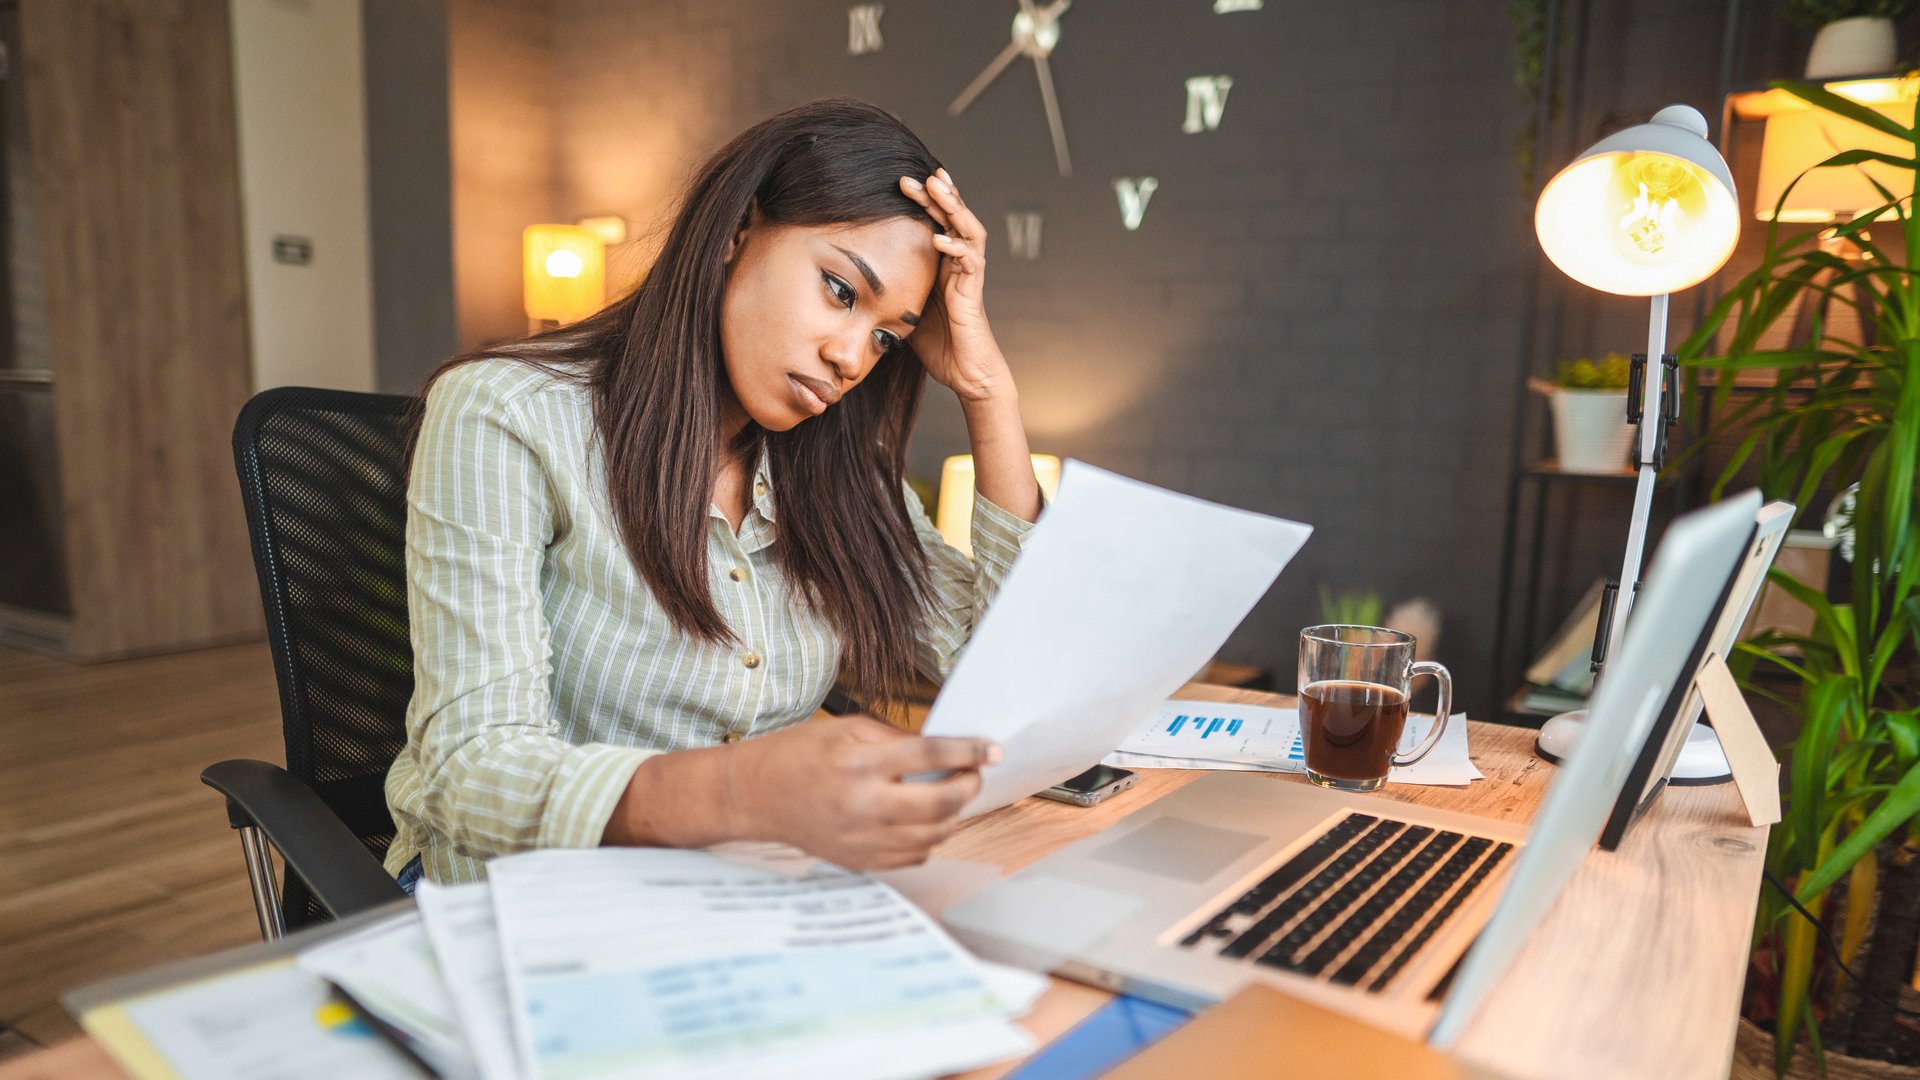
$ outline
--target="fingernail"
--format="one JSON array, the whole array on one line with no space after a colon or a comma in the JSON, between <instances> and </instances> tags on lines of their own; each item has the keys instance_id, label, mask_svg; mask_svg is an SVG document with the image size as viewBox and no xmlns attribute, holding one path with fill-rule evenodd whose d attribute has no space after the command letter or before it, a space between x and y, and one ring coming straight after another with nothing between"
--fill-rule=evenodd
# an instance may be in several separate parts
<instances>
[{"instance_id":1,"label":"fingernail","mask_svg":"<svg viewBox=\"0 0 1920 1080\"><path fill-rule=\"evenodd\" d=\"M903 177L903 181L909 186L916 189L923 189L924 185L919 181L910 177Z\"/></svg>"},{"instance_id":2,"label":"fingernail","mask_svg":"<svg viewBox=\"0 0 1920 1080\"><path fill-rule=\"evenodd\" d=\"M944 192L951 192L951 185L937 177L931 179L930 183L935 186L940 190Z\"/></svg>"},{"instance_id":3,"label":"fingernail","mask_svg":"<svg viewBox=\"0 0 1920 1080\"><path fill-rule=\"evenodd\" d=\"M1004 756L1004 751L999 745L990 743L988 749L986 763L989 767L999 764L1002 760Z\"/></svg>"}]
</instances>

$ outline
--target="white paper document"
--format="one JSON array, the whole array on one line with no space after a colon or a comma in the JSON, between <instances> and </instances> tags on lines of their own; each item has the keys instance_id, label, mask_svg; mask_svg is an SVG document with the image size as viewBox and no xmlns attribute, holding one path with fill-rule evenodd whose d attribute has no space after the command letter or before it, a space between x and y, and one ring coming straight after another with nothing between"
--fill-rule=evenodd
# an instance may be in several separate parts
<instances>
[{"instance_id":1,"label":"white paper document","mask_svg":"<svg viewBox=\"0 0 1920 1080\"><path fill-rule=\"evenodd\" d=\"M192 1080L339 1080L420 1080L421 1070L373 1033L333 996L332 990L320 976L286 962L170 989L126 1004L127 1017L178 1076Z\"/></svg>"},{"instance_id":2,"label":"white paper document","mask_svg":"<svg viewBox=\"0 0 1920 1080\"><path fill-rule=\"evenodd\" d=\"M1017 1007L997 994L972 958L924 914L880 881L841 871L800 876L739 864L706 852L653 849L548 850L502 858L489 864L489 877L520 1056L538 1080L726 1078L780 1080L815 1075L857 1080L893 1080L953 1073L1030 1050L1032 1040L1006 1020Z\"/></svg>"},{"instance_id":3,"label":"white paper document","mask_svg":"<svg viewBox=\"0 0 1920 1080\"><path fill-rule=\"evenodd\" d=\"M1305 773L1305 755L1297 710L1190 700L1167 700L1105 760L1105 764L1127 768L1172 768ZM1389 782L1425 785L1463 785L1484 777L1470 759L1465 714L1456 714L1434 748L1416 764L1391 769ZM1433 729L1432 715L1410 714L1395 752L1406 755L1419 747Z\"/></svg>"},{"instance_id":4,"label":"white paper document","mask_svg":"<svg viewBox=\"0 0 1920 1080\"><path fill-rule=\"evenodd\" d=\"M523 1074L513 1036L513 1024L489 886L486 882L441 886L423 878L416 886L415 897L440 968L444 976L471 1053L484 1080L522 1080Z\"/></svg>"},{"instance_id":5,"label":"white paper document","mask_svg":"<svg viewBox=\"0 0 1920 1080\"><path fill-rule=\"evenodd\" d=\"M461 1024L417 910L397 916L308 949L299 955L297 966L338 984L365 1008L402 1034L410 1048L447 1080L476 1080L480 1075L463 1037Z\"/></svg>"},{"instance_id":6,"label":"white paper document","mask_svg":"<svg viewBox=\"0 0 1920 1080\"><path fill-rule=\"evenodd\" d=\"M970 816L1005 805L1082 772L1115 748L1217 651L1312 533L1307 525L1213 504L1130 480L1077 461L1068 461L1054 502L1039 522L931 709L923 735L989 737L1004 747L1004 760L985 770L982 790L962 812Z\"/></svg>"}]
</instances>

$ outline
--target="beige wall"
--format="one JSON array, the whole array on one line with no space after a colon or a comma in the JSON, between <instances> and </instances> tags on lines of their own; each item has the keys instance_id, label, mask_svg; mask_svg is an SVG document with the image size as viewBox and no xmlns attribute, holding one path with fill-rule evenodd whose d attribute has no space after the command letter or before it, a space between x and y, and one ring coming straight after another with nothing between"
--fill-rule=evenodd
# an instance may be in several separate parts
<instances>
[{"instance_id":1,"label":"beige wall","mask_svg":"<svg viewBox=\"0 0 1920 1080\"><path fill-rule=\"evenodd\" d=\"M558 209L567 221L590 215L616 214L628 219L633 240L609 252L609 293L617 294L637 281L693 168L736 131L736 30L729 24L687 17L688 6L656 0L554 0L556 71L555 113Z\"/></svg>"},{"instance_id":2,"label":"beige wall","mask_svg":"<svg viewBox=\"0 0 1920 1080\"><path fill-rule=\"evenodd\" d=\"M373 326L369 234L361 0L230 0L254 389L296 384L365 392L374 389ZM273 256L274 239L283 234L311 240L312 260L304 266L277 262Z\"/></svg>"},{"instance_id":3,"label":"beige wall","mask_svg":"<svg viewBox=\"0 0 1920 1080\"><path fill-rule=\"evenodd\" d=\"M522 305L521 232L528 225L556 220L556 164L554 150L554 52L551 8L547 0L450 0L448 14L455 294L459 348L466 350L524 335L527 325Z\"/></svg>"}]
</instances>

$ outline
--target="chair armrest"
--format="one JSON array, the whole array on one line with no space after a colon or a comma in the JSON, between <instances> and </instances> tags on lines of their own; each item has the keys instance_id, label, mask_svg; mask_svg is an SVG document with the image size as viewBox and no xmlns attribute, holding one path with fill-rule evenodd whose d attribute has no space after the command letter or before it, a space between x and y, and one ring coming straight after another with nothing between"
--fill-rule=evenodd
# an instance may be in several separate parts
<instances>
[{"instance_id":1,"label":"chair armrest","mask_svg":"<svg viewBox=\"0 0 1920 1080\"><path fill-rule=\"evenodd\" d=\"M261 761L236 759L217 763L202 771L202 782L226 795L230 822L236 828L258 826L319 901L338 919L407 896L361 841L308 786L278 766Z\"/></svg>"}]
</instances>

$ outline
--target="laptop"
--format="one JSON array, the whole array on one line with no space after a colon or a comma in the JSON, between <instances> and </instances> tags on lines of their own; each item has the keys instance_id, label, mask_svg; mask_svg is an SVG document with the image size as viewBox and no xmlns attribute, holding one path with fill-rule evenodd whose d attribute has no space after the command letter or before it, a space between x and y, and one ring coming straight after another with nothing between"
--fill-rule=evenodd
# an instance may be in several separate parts
<instances>
[{"instance_id":1,"label":"laptop","mask_svg":"<svg viewBox=\"0 0 1920 1080\"><path fill-rule=\"evenodd\" d=\"M1773 501L1760 508L1739 567L1731 577L1684 669L1685 677L1675 683L1618 796L1598 843L1604 850L1616 850L1630 825L1646 812L1669 783L1678 786L1721 783L1731 779L1722 756L1719 775L1703 780L1674 775L1705 705L1695 681L1699 672L1713 657L1728 658L1749 617L1798 509L1789 501ZM1717 742L1708 747L1718 754Z\"/></svg>"},{"instance_id":2,"label":"laptop","mask_svg":"<svg viewBox=\"0 0 1920 1080\"><path fill-rule=\"evenodd\" d=\"M954 935L985 957L1192 1010L1207 1007L1256 981L1406 1036L1450 1047L1591 848L1670 691L1742 559L1761 496L1750 492L1677 519L1667 531L1615 662L1595 694L1588 731L1561 768L1533 827L1294 783L1257 773L1213 772L948 909L943 918Z\"/></svg>"}]
</instances>

